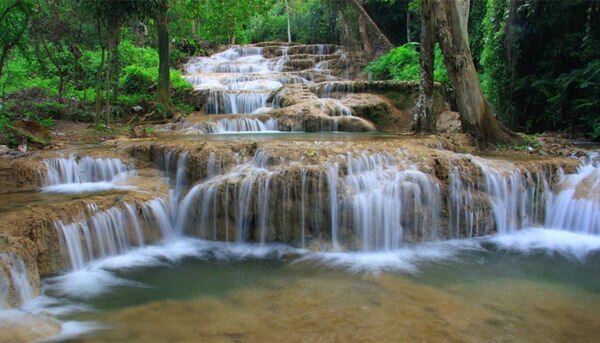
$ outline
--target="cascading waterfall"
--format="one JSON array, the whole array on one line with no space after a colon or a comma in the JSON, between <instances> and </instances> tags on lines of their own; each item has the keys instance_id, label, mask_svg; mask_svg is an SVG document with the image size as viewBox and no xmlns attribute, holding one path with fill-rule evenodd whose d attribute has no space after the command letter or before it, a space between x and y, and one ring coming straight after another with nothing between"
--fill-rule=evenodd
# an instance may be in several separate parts
<instances>
[{"instance_id":1,"label":"cascading waterfall","mask_svg":"<svg viewBox=\"0 0 600 343\"><path fill-rule=\"evenodd\" d=\"M21 306L31 299L33 295L33 288L30 282L26 267L22 259L10 252L8 253L0 253L0 309L9 307L11 305Z\"/></svg>"},{"instance_id":2,"label":"cascading waterfall","mask_svg":"<svg viewBox=\"0 0 600 343\"><path fill-rule=\"evenodd\" d=\"M551 193L547 176L542 172L538 172L534 178L529 171L521 171L509 162L505 161L498 162L479 158L474 158L475 163L480 167L484 178L484 190L489 196L497 233L509 233L524 227L528 227L541 222L543 215L542 211L550 201Z\"/></svg>"},{"instance_id":3,"label":"cascading waterfall","mask_svg":"<svg viewBox=\"0 0 600 343\"><path fill-rule=\"evenodd\" d=\"M141 219L135 204L126 203L121 207L114 207L104 211L94 213L89 219L69 224L58 221L54 224L58 232L62 251L66 253L72 270L82 269L87 263L96 259L125 253L133 247L145 245L149 239L155 240L173 238L177 236L172 227L169 217L168 204L162 199L155 199L140 205ZM94 211L94 207L89 207L90 211Z\"/></svg>"},{"instance_id":4,"label":"cascading waterfall","mask_svg":"<svg viewBox=\"0 0 600 343\"><path fill-rule=\"evenodd\" d=\"M47 170L45 177L45 185L48 186L62 184L102 182L103 181L108 182L113 181L116 177L125 172L129 169L121 160L113 158L94 158L86 156L80 159L73 155L66 158L55 158L43 160Z\"/></svg>"},{"instance_id":5,"label":"cascading waterfall","mask_svg":"<svg viewBox=\"0 0 600 343\"><path fill-rule=\"evenodd\" d=\"M229 208L225 207L225 213L221 215L227 218L235 216L235 237L238 242L243 242L250 238L250 216L255 212L254 201L261 202L262 210L258 214L257 223L261 223L264 230L267 218L261 217L261 213L266 216L267 212L266 204L268 203L270 173L266 168L266 155L260 150L251 161L237 164L229 171L206 180L193 187L181 202L176 227L179 232L184 232L188 223L194 220L198 222L195 234L202 238L213 239L218 239L219 221L221 214L223 193L227 194L232 193L233 204L232 209L233 213L229 213ZM214 175L215 165L214 159L209 162L209 175ZM196 211L196 203L200 199L201 211ZM231 237L228 225L225 234L227 238ZM226 206L229 206L229 201L225 201Z\"/></svg>"},{"instance_id":6,"label":"cascading waterfall","mask_svg":"<svg viewBox=\"0 0 600 343\"><path fill-rule=\"evenodd\" d=\"M186 79L193 85L195 89L207 91L207 103L203 111L208 114L256 114L266 112L271 108L278 108L278 99L273 99L271 107L267 107L270 95L285 84L308 83L314 80L316 74L325 76L329 79L337 79L331 76L331 70L323 68L330 67L332 61L341 57L341 53L337 46L325 45L312 45L301 47L281 45L271 47L268 56L279 55L271 58L265 57L265 49L260 47L233 47L227 50L208 57L193 58L186 67Z\"/></svg>"},{"instance_id":7,"label":"cascading waterfall","mask_svg":"<svg viewBox=\"0 0 600 343\"><path fill-rule=\"evenodd\" d=\"M239 162L228 170L224 170L213 153L209 158L207 178L192 188L181 202L179 208L177 230L208 239L231 239L235 235L235 241L242 242L250 240L266 242L290 236L290 232L298 228L299 245L306 246L307 236L323 235L331 240L332 250L341 250L342 245L354 245L353 236L358 238L364 251L393 250L406 241L430 240L437 238L436 228L441 210L440 188L435 180L412 166L405 166L386 154L350 154L338 162L330 163L319 169L307 169L300 166L283 164L270 165L268 156L260 149L251 160ZM288 180L283 179L283 175L290 176Z\"/></svg>"},{"instance_id":8,"label":"cascading waterfall","mask_svg":"<svg viewBox=\"0 0 600 343\"><path fill-rule=\"evenodd\" d=\"M558 192L550 201L546 212L545 225L546 227L597 235L600 234L600 163L594 163L590 161L580 166L576 173L568 175L562 175L558 185Z\"/></svg>"},{"instance_id":9,"label":"cascading waterfall","mask_svg":"<svg viewBox=\"0 0 600 343\"><path fill-rule=\"evenodd\" d=\"M328 187L329 199L329 204L331 223L331 241L334 251L340 251L339 240L339 215L338 198L337 194L338 184L339 166L336 162L328 166L326 172L326 178Z\"/></svg>"},{"instance_id":10,"label":"cascading waterfall","mask_svg":"<svg viewBox=\"0 0 600 343\"><path fill-rule=\"evenodd\" d=\"M204 111L209 114L249 114L267 106L267 101L271 91L280 88L283 84L275 77L269 73L283 70L286 58L282 57L280 62L271 65L270 61L262 56L263 49L256 47L235 47L212 56L193 59L187 66L188 79L196 89L209 89L208 102ZM204 75L212 75L199 77L197 73Z\"/></svg>"},{"instance_id":11,"label":"cascading waterfall","mask_svg":"<svg viewBox=\"0 0 600 343\"><path fill-rule=\"evenodd\" d=\"M189 125L185 127L186 132L191 133L226 133L249 132L278 132L278 122L274 119L269 119L264 122L255 118L224 118L226 119L221 119L202 122L198 124Z\"/></svg>"},{"instance_id":12,"label":"cascading waterfall","mask_svg":"<svg viewBox=\"0 0 600 343\"><path fill-rule=\"evenodd\" d=\"M492 225L486 225L480 226L481 221L489 216L487 212L487 208L482 206L475 201L476 193L480 191L478 185L462 179L459 169L455 166L451 166L449 171L448 184L449 182L448 199L448 219L449 233L455 238L465 237L470 238L479 236L490 233L486 229Z\"/></svg>"},{"instance_id":13,"label":"cascading waterfall","mask_svg":"<svg viewBox=\"0 0 600 343\"><path fill-rule=\"evenodd\" d=\"M409 230L409 237L413 237L419 240L432 240L437 238L436 228L439 224L439 218L441 210L441 192L438 184L431 177L411 166L401 166L391 155L383 154L368 154L362 153L357 156L349 153L347 158L348 174L343 182L350 187L352 195L346 209L348 217L353 217L353 226L357 236L361 242L361 250L366 251L387 251L399 248L401 244L407 241L404 231Z\"/></svg>"},{"instance_id":14,"label":"cascading waterfall","mask_svg":"<svg viewBox=\"0 0 600 343\"><path fill-rule=\"evenodd\" d=\"M349 94L351 94L355 92L353 83L343 82L328 82L320 84L316 89L316 92L320 98L331 98L338 99L344 97Z\"/></svg>"}]
</instances>

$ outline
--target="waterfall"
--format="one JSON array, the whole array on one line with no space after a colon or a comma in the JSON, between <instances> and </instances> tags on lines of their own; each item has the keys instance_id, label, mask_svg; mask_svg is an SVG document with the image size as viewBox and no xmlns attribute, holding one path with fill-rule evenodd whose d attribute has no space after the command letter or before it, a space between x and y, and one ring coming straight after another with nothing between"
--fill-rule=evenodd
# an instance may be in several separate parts
<instances>
[{"instance_id":1,"label":"waterfall","mask_svg":"<svg viewBox=\"0 0 600 343\"><path fill-rule=\"evenodd\" d=\"M235 217L236 238L237 242L243 242L250 238L250 218L255 215L255 202L261 202L262 211L258 211L256 222L261 224L264 230L266 225L268 212L267 207L270 190L270 173L266 168L266 157L262 151L258 151L251 161L239 163L229 170L220 175L214 172L222 169L213 154L209 159L208 170L209 178L195 186L191 189L181 202L179 208L178 220L176 225L178 232L185 232L188 223L194 220L198 223L195 234L199 237L209 239L218 239L218 233L220 226L219 218ZM225 201L226 207L224 213L221 199L224 193L228 196L231 192L234 213L229 213L229 201ZM227 239L229 237L229 226L225 227ZM200 211L196 207L196 201L200 201ZM255 237L258 241L261 237Z\"/></svg>"},{"instance_id":2,"label":"waterfall","mask_svg":"<svg viewBox=\"0 0 600 343\"><path fill-rule=\"evenodd\" d=\"M136 205L127 203L120 207L114 207L107 210L95 213L88 220L66 224L61 221L54 222L58 232L62 251L66 253L72 270L82 269L87 263L96 259L125 253L133 247L145 245L149 238L155 239L176 237L169 219L168 204L162 199L155 199L140 205L141 219Z\"/></svg>"},{"instance_id":3,"label":"waterfall","mask_svg":"<svg viewBox=\"0 0 600 343\"><path fill-rule=\"evenodd\" d=\"M231 133L254 132L278 132L278 122L274 119L269 119L264 122L255 118L226 118L224 119L212 120L185 126L185 130L189 133Z\"/></svg>"},{"instance_id":4,"label":"waterfall","mask_svg":"<svg viewBox=\"0 0 600 343\"><path fill-rule=\"evenodd\" d=\"M267 100L272 91L281 87L282 83L266 76L274 70L269 65L270 61L262 56L263 49L256 47L235 47L212 56L193 59L187 65L188 78L196 89L209 89L209 94L205 112L209 114L249 114L267 106ZM194 73L211 74L211 77L198 76Z\"/></svg>"},{"instance_id":5,"label":"waterfall","mask_svg":"<svg viewBox=\"0 0 600 343\"><path fill-rule=\"evenodd\" d=\"M488 214L485 207L475 201L475 192L479 191L479 185L470 182L462 179L459 169L454 166L449 169L448 186L449 186L448 195L448 219L449 233L455 238L467 237L470 238L479 236L489 233L486 229L491 225L480 226L481 221L488 216Z\"/></svg>"},{"instance_id":6,"label":"waterfall","mask_svg":"<svg viewBox=\"0 0 600 343\"><path fill-rule=\"evenodd\" d=\"M13 253L9 252L7 253L0 253L0 309L9 307L9 305L15 305L19 306L24 304L32 298L33 294L33 288L30 282L25 264L22 259Z\"/></svg>"},{"instance_id":7,"label":"waterfall","mask_svg":"<svg viewBox=\"0 0 600 343\"><path fill-rule=\"evenodd\" d=\"M94 158L86 156L78 160L73 154L67 158L61 158L45 159L43 162L46 167L45 184L47 186L62 184L84 183L91 182L108 182L112 181L120 174L125 172L129 169L121 160L113 158Z\"/></svg>"},{"instance_id":8,"label":"waterfall","mask_svg":"<svg viewBox=\"0 0 600 343\"><path fill-rule=\"evenodd\" d=\"M354 84L349 82L328 82L318 85L315 91L320 98L331 98L338 99L355 92L354 88Z\"/></svg>"},{"instance_id":9,"label":"waterfall","mask_svg":"<svg viewBox=\"0 0 600 343\"><path fill-rule=\"evenodd\" d=\"M539 171L535 179L528 170L523 171L506 161L497 161L474 158L475 163L481 168L484 180L484 189L489 197L497 233L507 233L539 223L543 217L539 210L546 207L551 195L549 184L545 173Z\"/></svg>"},{"instance_id":10,"label":"waterfall","mask_svg":"<svg viewBox=\"0 0 600 343\"><path fill-rule=\"evenodd\" d=\"M289 47L283 47L281 50L282 53L281 56L276 62L272 70L276 72L283 72L284 70L285 64L289 59L288 55Z\"/></svg>"},{"instance_id":11,"label":"waterfall","mask_svg":"<svg viewBox=\"0 0 600 343\"><path fill-rule=\"evenodd\" d=\"M546 211L545 226L549 228L555 228L589 234L600 234L600 164L588 162L579 167L576 173L568 175L562 175L557 187L558 192L551 200Z\"/></svg>"},{"instance_id":12,"label":"waterfall","mask_svg":"<svg viewBox=\"0 0 600 343\"><path fill-rule=\"evenodd\" d=\"M401 244L409 240L431 240L437 238L436 229L439 224L439 218L441 210L441 199L439 185L429 176L411 166L403 166L390 155L384 154L368 154L362 153L357 156L349 153L347 158L348 174L343 182L348 185L353 195L347 208L348 216L353 217L353 225L356 236L360 238L362 251L386 251L399 248Z\"/></svg>"},{"instance_id":13,"label":"waterfall","mask_svg":"<svg viewBox=\"0 0 600 343\"><path fill-rule=\"evenodd\" d=\"M84 157L80 159L72 155L68 158L61 158L45 159L43 162L46 168L45 173L41 172L45 187L41 189L46 192L65 193L98 192L116 189L129 190L135 189L134 186L123 185L123 181L126 176L134 172L120 160L115 158L100 158Z\"/></svg>"},{"instance_id":14,"label":"waterfall","mask_svg":"<svg viewBox=\"0 0 600 343\"><path fill-rule=\"evenodd\" d=\"M326 176L328 188L329 198L329 205L331 221L331 240L334 251L339 251L339 236L338 238L339 230L338 224L339 222L338 199L337 193L338 183L339 166L336 162L328 166L326 172Z\"/></svg>"},{"instance_id":15,"label":"waterfall","mask_svg":"<svg viewBox=\"0 0 600 343\"><path fill-rule=\"evenodd\" d=\"M308 237L329 236L333 250L341 250L342 246L354 246L353 237L357 237L361 243L360 250L369 251L391 250L397 248L404 242L436 239L441 209L441 191L436 180L412 166L406 166L387 154L349 154L339 162L328 163L317 169L307 169L298 164L273 161L260 149L252 159L240 162L225 171L214 153L209 156L207 177L192 188L179 204L177 230L203 238L231 240L234 231L235 241L242 242L252 240L263 243L288 237L297 228L299 244L306 247Z\"/></svg>"},{"instance_id":16,"label":"waterfall","mask_svg":"<svg viewBox=\"0 0 600 343\"><path fill-rule=\"evenodd\" d=\"M261 108L266 107L268 98L270 93L262 91L253 92L249 91L239 91L231 92L217 89L210 91L206 109L206 114L251 114Z\"/></svg>"}]
</instances>

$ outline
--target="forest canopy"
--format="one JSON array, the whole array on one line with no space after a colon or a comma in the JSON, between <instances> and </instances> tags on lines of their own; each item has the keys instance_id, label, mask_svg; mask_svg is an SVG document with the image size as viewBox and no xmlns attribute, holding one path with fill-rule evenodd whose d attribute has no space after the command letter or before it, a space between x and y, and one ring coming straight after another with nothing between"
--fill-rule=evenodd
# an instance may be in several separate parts
<instances>
[{"instance_id":1,"label":"forest canopy","mask_svg":"<svg viewBox=\"0 0 600 343\"><path fill-rule=\"evenodd\" d=\"M5 130L15 120L22 118L33 119L49 127L57 118L96 122L99 126L127 118L133 106L150 107L159 117L173 111L191 111L192 107L186 99L191 87L181 76L181 68L189 56L204 55L217 51L223 44L242 44L276 40L300 43L327 43L342 44L350 50L371 49L358 25L361 13L353 5L358 3L396 48L383 55L374 53L364 64L363 78L388 79L418 79L421 20L421 0L361 0L354 1L290 0L38 0L4 0L0 4L0 130ZM532 133L550 130L586 135L594 139L600 138L600 43L600 0L472 0L470 8L468 27L472 54L484 93L498 119L510 129ZM450 87L441 54L437 52L435 78Z\"/></svg>"}]
</instances>

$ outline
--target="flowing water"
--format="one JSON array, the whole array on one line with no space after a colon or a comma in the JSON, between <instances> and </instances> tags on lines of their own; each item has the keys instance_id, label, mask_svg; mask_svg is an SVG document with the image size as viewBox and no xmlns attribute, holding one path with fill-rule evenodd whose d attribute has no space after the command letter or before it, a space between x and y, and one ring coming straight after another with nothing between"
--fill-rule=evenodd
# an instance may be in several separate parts
<instances>
[{"instance_id":1,"label":"flowing water","mask_svg":"<svg viewBox=\"0 0 600 343\"><path fill-rule=\"evenodd\" d=\"M279 122L267 114L281 105L272 93L285 84L311 84L315 78L337 79L329 68L345 54L335 46L236 47L210 57L193 60L188 66L188 79L199 90L208 90L208 121L190 121L156 139L131 143L130 153L141 160L149 143L149 160L161 171L169 187L163 196L137 202L118 201L123 194L149 192L130 181L140 170L118 158L71 155L44 160L40 173L44 184L30 204L85 200L89 194L114 194L113 205L101 208L89 201L80 219L56 220L54 226L65 268L58 274L42 279L42 295L34 297L34 283L24 261L12 253L0 253L0 305L17 307L20 313L46 318L60 327L56 340L97 342L298 341L540 341L595 341L600 333L600 166L597 153L590 153L571 174L542 164L528 169L515 160L453 153L446 166L432 164L430 155L444 152L443 146L411 148L410 138L376 133L279 133ZM318 96L334 101L355 90L343 83L320 83ZM0 311L0 341L9 336L15 312ZM25 204L31 193L22 193L0 206L3 211ZM296 62L308 69L298 71L291 67ZM44 325L31 319L34 331Z\"/></svg>"}]
</instances>

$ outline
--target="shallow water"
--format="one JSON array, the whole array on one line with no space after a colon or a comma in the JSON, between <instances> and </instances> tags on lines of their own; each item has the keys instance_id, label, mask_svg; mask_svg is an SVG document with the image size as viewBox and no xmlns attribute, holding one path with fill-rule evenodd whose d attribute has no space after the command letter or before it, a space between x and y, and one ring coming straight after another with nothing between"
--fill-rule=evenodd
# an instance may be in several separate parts
<instances>
[{"instance_id":1,"label":"shallow water","mask_svg":"<svg viewBox=\"0 0 600 343\"><path fill-rule=\"evenodd\" d=\"M193 240L165 244L156 250L140 249L127 255L106 260L88 268L85 277L67 273L62 280L47 280L47 294L68 302L86 305L88 309L62 318L69 320L100 323L105 328L71 339L89 342L237 341L252 342L277 341L538 341L593 341L600 332L600 280L596 277L600 266L600 242L590 243L591 236L570 234L570 248L564 244L565 238L532 230L512 236L422 244L384 253L314 253L281 246L231 245ZM96 279L97 292L88 292L73 284L77 277L89 278L101 272L108 274ZM532 237L528 245L516 246L510 243L511 238L524 242L527 234Z\"/></svg>"},{"instance_id":2,"label":"shallow water","mask_svg":"<svg viewBox=\"0 0 600 343\"><path fill-rule=\"evenodd\" d=\"M395 134L391 134L371 132L366 133L356 132L280 132L241 132L239 133L194 134L165 134L159 135L151 140L166 141L233 141L231 140L240 141L246 140L259 141L269 140L278 141L369 141L377 140L400 139L404 138L409 139L414 139L414 136L406 136Z\"/></svg>"}]
</instances>

